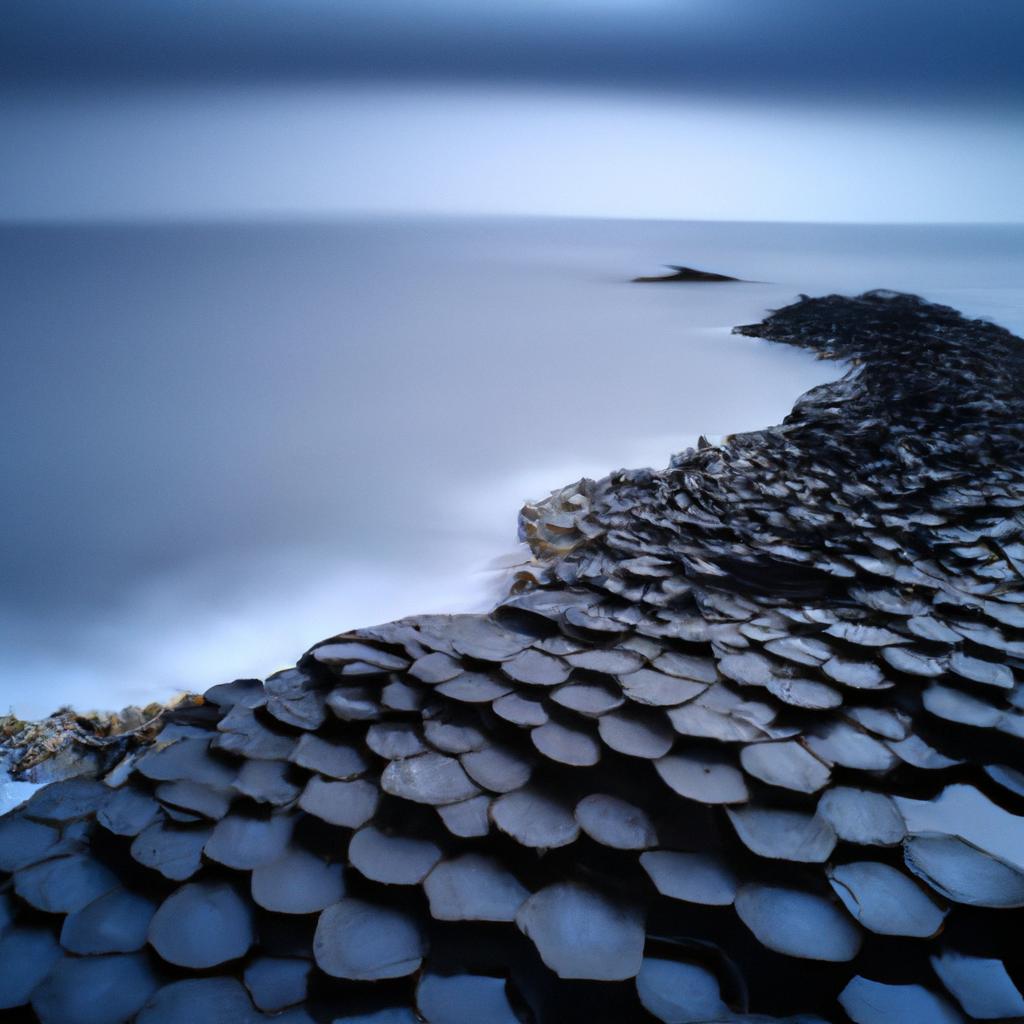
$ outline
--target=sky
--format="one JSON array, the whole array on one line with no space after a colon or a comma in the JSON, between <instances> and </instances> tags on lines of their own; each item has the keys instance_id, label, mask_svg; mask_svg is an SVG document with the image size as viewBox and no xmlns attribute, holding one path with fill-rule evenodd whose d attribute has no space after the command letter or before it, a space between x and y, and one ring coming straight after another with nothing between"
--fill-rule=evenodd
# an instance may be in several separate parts
<instances>
[{"instance_id":1,"label":"sky","mask_svg":"<svg viewBox=\"0 0 1024 1024\"><path fill-rule=\"evenodd\" d=\"M1014 0L864 0L829 4L816 0L606 0L227 0L168 4L162 0L15 0L0 38L0 130L8 152L0 168L0 220L98 220L317 216L358 212L487 213L725 219L876 221L1021 221L1018 182L1024 177L1024 65L1017 52L1024 33L1024 6Z\"/></svg>"}]
</instances>

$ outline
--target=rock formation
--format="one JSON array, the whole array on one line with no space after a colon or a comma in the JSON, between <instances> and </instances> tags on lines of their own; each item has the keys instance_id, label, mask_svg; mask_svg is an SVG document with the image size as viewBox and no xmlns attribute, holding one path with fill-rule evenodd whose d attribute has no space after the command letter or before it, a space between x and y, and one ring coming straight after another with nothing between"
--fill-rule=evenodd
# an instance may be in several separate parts
<instances>
[{"instance_id":1,"label":"rock formation","mask_svg":"<svg viewBox=\"0 0 1024 1024\"><path fill-rule=\"evenodd\" d=\"M672 274L655 276L642 276L633 279L633 283L653 283L670 282L693 283L713 283L736 282L740 280L734 277L677 265L668 265L668 269L674 272Z\"/></svg>"},{"instance_id":2,"label":"rock formation","mask_svg":"<svg viewBox=\"0 0 1024 1024\"><path fill-rule=\"evenodd\" d=\"M1024 1018L1024 862L1024 540L1024 347L1008 331L909 296L874 291L858 298L803 299L739 333L805 346L850 363L843 379L808 392L781 425L677 455L665 471L624 471L566 488L520 514L535 560L490 615L419 616L334 637L313 647L292 670L212 688L203 704L168 713L162 734L110 781L80 777L46 787L0 823L0 1005L47 1024L288 1021L432 1022L765 1021L902 1024Z\"/></svg>"}]
</instances>

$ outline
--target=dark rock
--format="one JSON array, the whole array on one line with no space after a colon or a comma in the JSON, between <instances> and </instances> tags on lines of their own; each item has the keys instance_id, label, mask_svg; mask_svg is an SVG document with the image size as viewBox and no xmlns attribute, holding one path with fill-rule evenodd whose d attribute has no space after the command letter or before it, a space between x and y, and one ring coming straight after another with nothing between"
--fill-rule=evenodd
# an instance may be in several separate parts
<instances>
[{"instance_id":1,"label":"dark rock","mask_svg":"<svg viewBox=\"0 0 1024 1024\"><path fill-rule=\"evenodd\" d=\"M682 266L666 265L674 273L666 275L639 277L633 279L633 283L658 283L662 282L703 283L739 282L739 279L725 275L704 271Z\"/></svg>"}]
</instances>

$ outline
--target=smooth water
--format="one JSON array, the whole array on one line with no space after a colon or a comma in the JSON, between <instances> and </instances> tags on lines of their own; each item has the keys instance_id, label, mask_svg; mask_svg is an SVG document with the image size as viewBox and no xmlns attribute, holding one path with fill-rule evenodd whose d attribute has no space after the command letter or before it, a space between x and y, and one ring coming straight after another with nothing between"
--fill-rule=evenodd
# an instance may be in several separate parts
<instances>
[{"instance_id":1,"label":"smooth water","mask_svg":"<svg viewBox=\"0 0 1024 1024\"><path fill-rule=\"evenodd\" d=\"M777 423L800 393L839 372L807 353L728 334L804 292L907 288L1024 332L1024 229L1017 227L874 227L550 220L393 220L292 224L0 227L3 542L0 566L0 707L37 717L62 704L115 708L242 675L266 675L327 634L416 612L486 608L506 577L500 567L523 557L514 537L519 504L584 475L601 475L619 466L660 465L702 432L710 436ZM763 282L731 285L631 285L627 280L673 261Z\"/></svg>"}]
</instances>

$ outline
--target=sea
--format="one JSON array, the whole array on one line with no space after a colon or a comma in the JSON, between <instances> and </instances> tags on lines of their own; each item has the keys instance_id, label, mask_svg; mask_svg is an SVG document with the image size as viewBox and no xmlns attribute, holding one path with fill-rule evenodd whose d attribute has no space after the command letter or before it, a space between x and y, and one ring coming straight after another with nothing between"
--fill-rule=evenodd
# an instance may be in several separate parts
<instances>
[{"instance_id":1,"label":"sea","mask_svg":"<svg viewBox=\"0 0 1024 1024\"><path fill-rule=\"evenodd\" d=\"M883 288L912 291L1024 333L1024 226L908 226L610 220L384 217L313 222L22 224L0 226L0 522L0 710L37 718L69 704L83 710L142 704L237 677L267 676L331 634L420 612L481 610L491 605L525 555L515 530L518 507L582 476L599 477L619 467L662 466L680 448L781 421L800 393L843 372L812 354L729 333L800 296ZM736 284L633 284L669 263L742 277Z\"/></svg>"}]
</instances>

